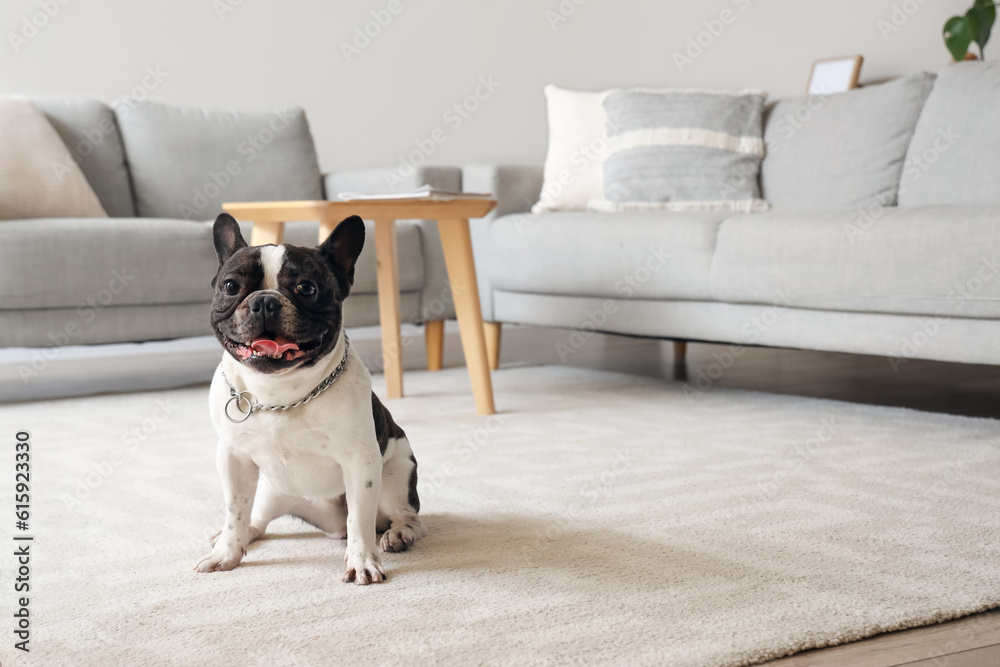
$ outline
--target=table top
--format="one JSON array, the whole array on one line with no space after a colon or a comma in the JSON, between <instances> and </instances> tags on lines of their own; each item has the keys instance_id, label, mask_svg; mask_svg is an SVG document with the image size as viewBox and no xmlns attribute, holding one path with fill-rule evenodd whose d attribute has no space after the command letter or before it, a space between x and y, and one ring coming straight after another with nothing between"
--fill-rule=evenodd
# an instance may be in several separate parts
<instances>
[{"instance_id":1,"label":"table top","mask_svg":"<svg viewBox=\"0 0 1000 667\"><path fill-rule=\"evenodd\" d=\"M292 201L223 203L223 209L238 219L260 223L322 220L356 215L369 220L424 219L441 220L479 218L490 212L498 204L494 199L472 198L438 199L415 198L411 199L372 199L349 201Z\"/></svg>"}]
</instances>

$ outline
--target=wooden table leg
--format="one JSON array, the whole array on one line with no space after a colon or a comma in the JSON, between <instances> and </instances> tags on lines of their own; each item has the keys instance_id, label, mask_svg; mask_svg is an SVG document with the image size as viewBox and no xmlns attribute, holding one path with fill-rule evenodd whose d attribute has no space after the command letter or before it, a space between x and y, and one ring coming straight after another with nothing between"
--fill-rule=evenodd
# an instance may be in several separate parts
<instances>
[{"instance_id":1,"label":"wooden table leg","mask_svg":"<svg viewBox=\"0 0 1000 667\"><path fill-rule=\"evenodd\" d=\"M484 415L495 414L492 386L488 363L483 321L474 264L469 223L464 219L439 220L439 229L448 275L452 290L464 354L477 407L478 413Z\"/></svg>"},{"instance_id":2,"label":"wooden table leg","mask_svg":"<svg viewBox=\"0 0 1000 667\"><path fill-rule=\"evenodd\" d=\"M250 246L256 246L274 244L281 244L283 241L285 222L254 222L252 228Z\"/></svg>"},{"instance_id":3,"label":"wooden table leg","mask_svg":"<svg viewBox=\"0 0 1000 667\"><path fill-rule=\"evenodd\" d=\"M489 366L491 370L497 370L499 366L500 351L502 327L501 323L488 322L484 324L484 329Z\"/></svg>"},{"instance_id":4,"label":"wooden table leg","mask_svg":"<svg viewBox=\"0 0 1000 667\"><path fill-rule=\"evenodd\" d=\"M400 399L403 395L402 350L400 311L400 300L398 274L398 255L394 220L375 220L375 242L377 266L377 280L383 360L383 370L385 377L387 397Z\"/></svg>"},{"instance_id":5,"label":"wooden table leg","mask_svg":"<svg viewBox=\"0 0 1000 667\"><path fill-rule=\"evenodd\" d=\"M441 371L443 360L444 330L444 320L430 320L425 323L425 339L426 347L427 367L429 371Z\"/></svg>"}]
</instances>

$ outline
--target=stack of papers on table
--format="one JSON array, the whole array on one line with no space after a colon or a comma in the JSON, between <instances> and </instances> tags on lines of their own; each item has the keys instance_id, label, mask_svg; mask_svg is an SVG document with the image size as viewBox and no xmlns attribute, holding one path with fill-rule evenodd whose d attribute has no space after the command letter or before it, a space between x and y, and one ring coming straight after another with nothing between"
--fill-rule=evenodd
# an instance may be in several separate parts
<instances>
[{"instance_id":1,"label":"stack of papers on table","mask_svg":"<svg viewBox=\"0 0 1000 667\"><path fill-rule=\"evenodd\" d=\"M492 199L494 195L487 193L475 193L448 191L434 188L429 186L423 186L414 190L405 192L385 193L374 193L368 194L343 192L336 195L340 201L355 201L388 199L395 200L422 200L445 201L459 199Z\"/></svg>"}]
</instances>

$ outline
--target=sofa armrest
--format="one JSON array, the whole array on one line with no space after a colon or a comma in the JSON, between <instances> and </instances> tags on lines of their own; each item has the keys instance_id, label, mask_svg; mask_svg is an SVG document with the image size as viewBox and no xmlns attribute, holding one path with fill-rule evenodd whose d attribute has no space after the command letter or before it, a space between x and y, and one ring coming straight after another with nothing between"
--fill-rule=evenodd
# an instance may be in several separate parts
<instances>
[{"instance_id":1,"label":"sofa armrest","mask_svg":"<svg viewBox=\"0 0 1000 667\"><path fill-rule=\"evenodd\" d=\"M489 248L490 227L495 219L502 216L518 214L529 215L530 209L539 199L543 182L542 167L535 165L498 165L478 164L464 167L462 171L462 185L465 192L493 193L498 203L496 208L484 218L470 222L478 283L483 316L486 321L494 321L492 291L490 279L492 269Z\"/></svg>"},{"instance_id":2,"label":"sofa armrest","mask_svg":"<svg viewBox=\"0 0 1000 667\"><path fill-rule=\"evenodd\" d=\"M324 189L327 199L334 199L339 192L367 194L394 192L405 192L426 185L444 190L461 191L462 169L445 166L427 166L413 169L411 173L401 177L398 167L329 173L324 176ZM454 307L436 221L420 220L415 222L420 228L424 267L424 286L421 293L420 322L454 318Z\"/></svg>"},{"instance_id":3,"label":"sofa armrest","mask_svg":"<svg viewBox=\"0 0 1000 667\"><path fill-rule=\"evenodd\" d=\"M499 203L487 219L518 213L528 213L533 205L539 200L543 182L542 167L537 165L498 165L479 164L462 167L463 190L467 192L486 192L493 193Z\"/></svg>"}]
</instances>

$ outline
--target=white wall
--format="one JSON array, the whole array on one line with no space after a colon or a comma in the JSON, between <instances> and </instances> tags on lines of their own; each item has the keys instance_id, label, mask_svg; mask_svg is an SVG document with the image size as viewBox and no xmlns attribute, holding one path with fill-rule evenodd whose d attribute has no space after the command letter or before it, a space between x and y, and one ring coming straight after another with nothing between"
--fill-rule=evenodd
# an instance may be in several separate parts
<instances>
[{"instance_id":1,"label":"white wall","mask_svg":"<svg viewBox=\"0 0 1000 667\"><path fill-rule=\"evenodd\" d=\"M325 170L379 166L394 163L439 127L445 140L428 159L429 164L461 164L474 161L542 162L547 134L541 88L548 82L584 89L636 84L682 87L764 87L775 97L802 93L814 59L861 52L865 57L863 82L946 66L950 59L940 37L945 18L964 11L972 0L513 0L46 0L4 0L0 6L0 93L52 97L95 97L110 101L141 85L148 67L164 72L149 98L172 103L243 108L301 105L307 109ZM341 49L376 12L392 4L401 11L349 63ZM726 9L730 22L694 62L679 70L673 57ZM445 115L451 107L476 91L480 77L491 77L501 85L466 119ZM565 20L550 24L560 7L575 10ZM24 20L46 23L34 36Z\"/></svg>"}]
</instances>

